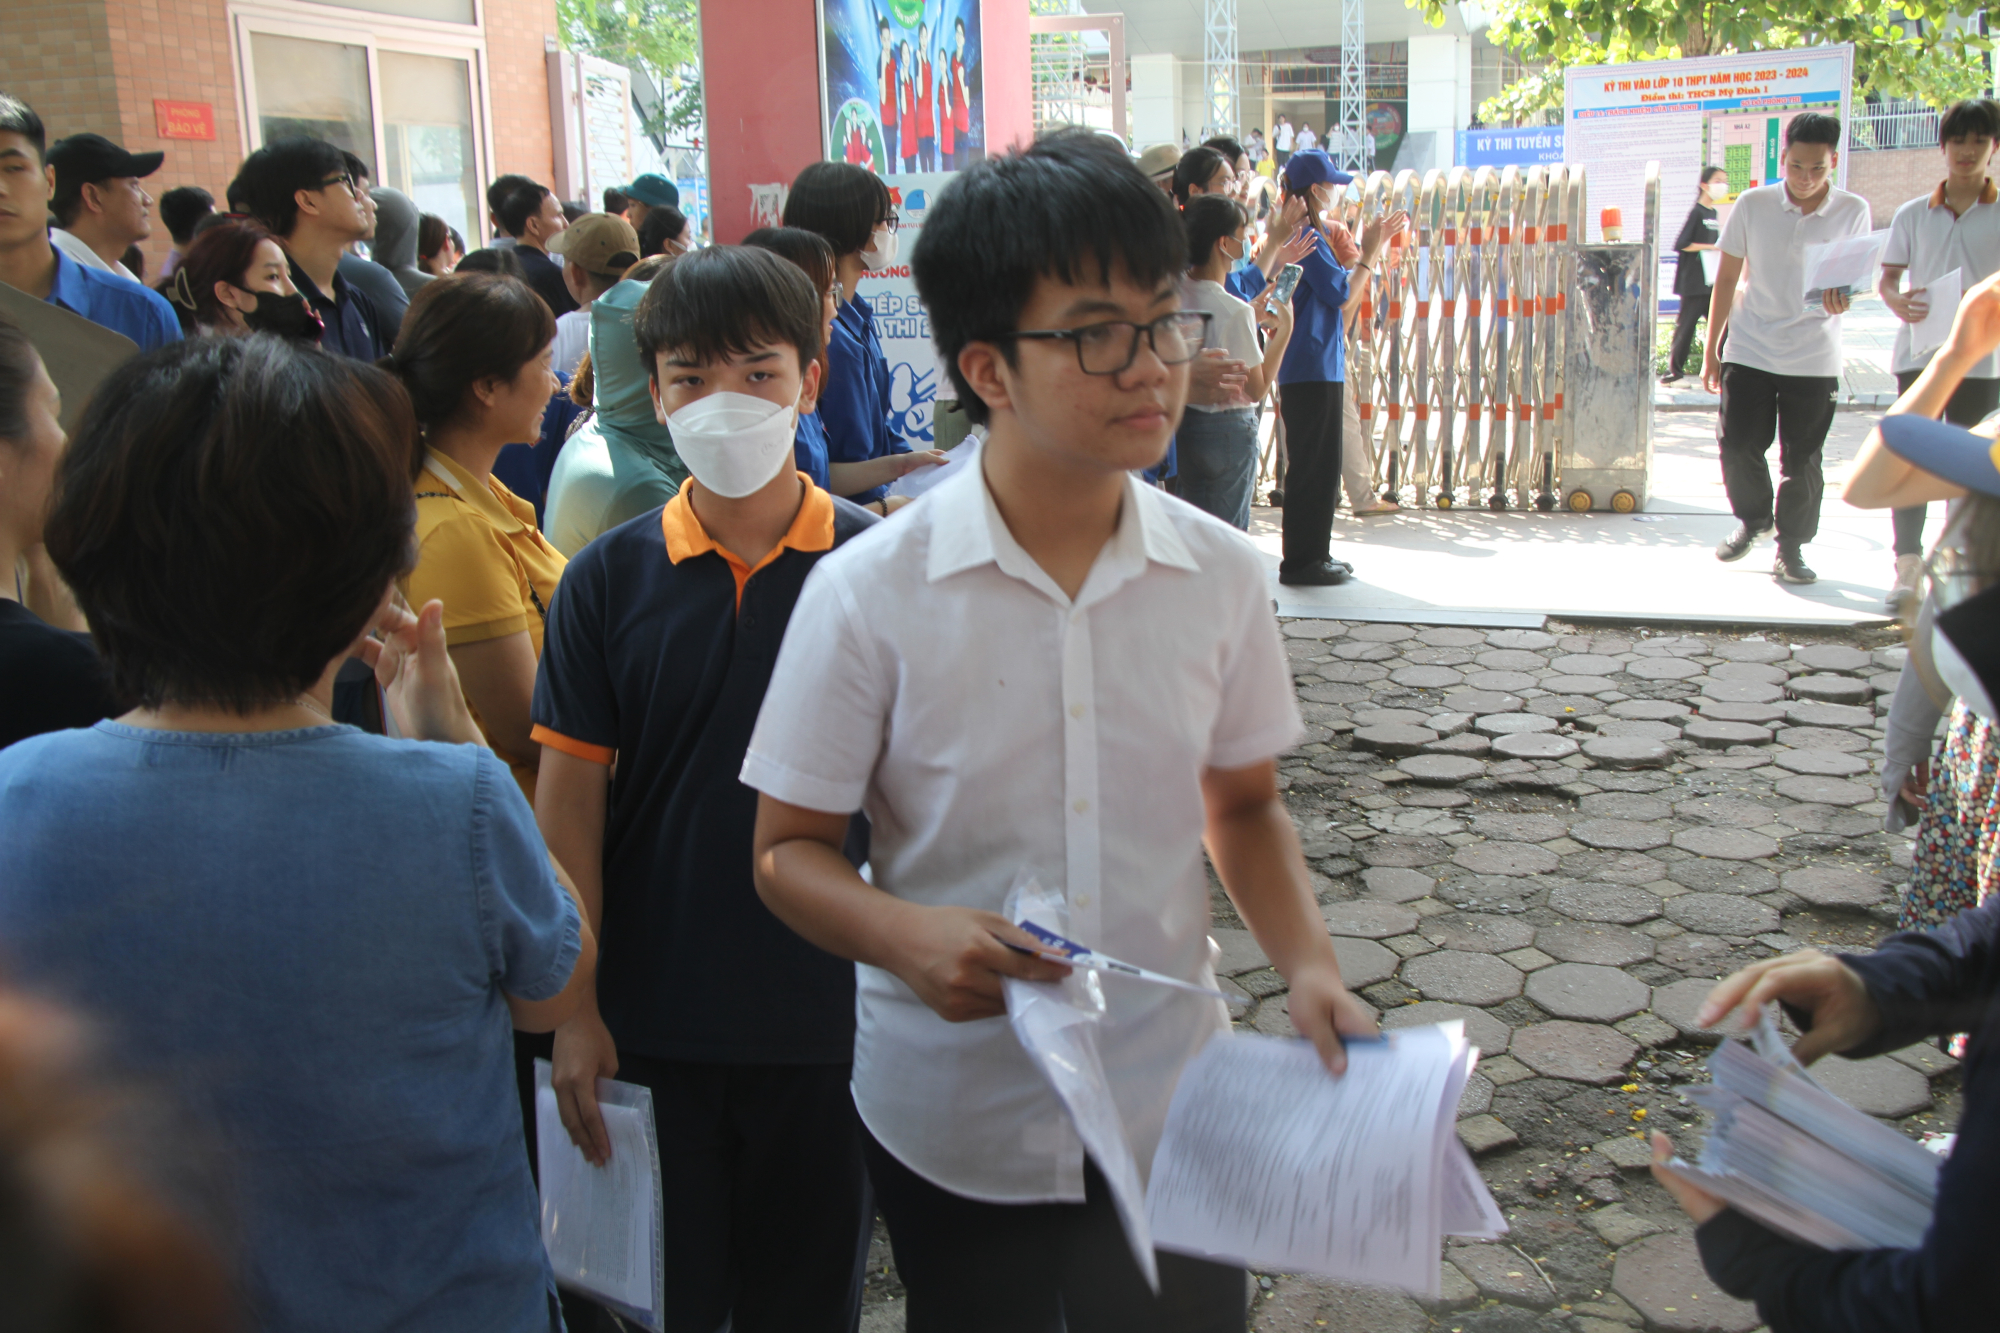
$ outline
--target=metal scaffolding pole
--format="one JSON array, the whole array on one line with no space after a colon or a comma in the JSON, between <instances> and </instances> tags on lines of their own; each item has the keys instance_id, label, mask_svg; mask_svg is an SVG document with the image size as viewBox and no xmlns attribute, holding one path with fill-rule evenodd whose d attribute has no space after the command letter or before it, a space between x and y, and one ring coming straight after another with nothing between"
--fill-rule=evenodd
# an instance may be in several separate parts
<instances>
[{"instance_id":1,"label":"metal scaffolding pole","mask_svg":"<svg viewBox=\"0 0 2000 1333\"><path fill-rule=\"evenodd\" d=\"M1205 0L1204 76L1207 91L1204 136L1237 135L1239 127L1239 83L1237 21L1237 0Z\"/></svg>"},{"instance_id":2,"label":"metal scaffolding pole","mask_svg":"<svg viewBox=\"0 0 2000 1333\"><path fill-rule=\"evenodd\" d=\"M1339 96L1338 100L1340 121L1336 148L1341 168L1351 172L1366 172L1372 168L1373 142L1366 125L1366 41L1364 0L1342 0L1342 28Z\"/></svg>"}]
</instances>

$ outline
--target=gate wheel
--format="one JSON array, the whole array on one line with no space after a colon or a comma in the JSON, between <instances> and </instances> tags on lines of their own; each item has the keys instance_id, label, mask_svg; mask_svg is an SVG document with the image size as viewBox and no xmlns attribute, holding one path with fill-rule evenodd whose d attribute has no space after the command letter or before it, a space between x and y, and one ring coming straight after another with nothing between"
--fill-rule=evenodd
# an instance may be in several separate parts
<instances>
[{"instance_id":1,"label":"gate wheel","mask_svg":"<svg viewBox=\"0 0 2000 1333\"><path fill-rule=\"evenodd\" d=\"M1587 512L1593 508L1595 502L1589 492L1581 489L1577 489L1570 492L1566 501L1568 509L1576 513L1582 513Z\"/></svg>"},{"instance_id":2,"label":"gate wheel","mask_svg":"<svg viewBox=\"0 0 2000 1333\"><path fill-rule=\"evenodd\" d=\"M1639 506L1636 496L1628 490L1620 489L1613 494L1610 500L1610 506L1613 512L1621 514L1627 514L1635 512Z\"/></svg>"}]
</instances>

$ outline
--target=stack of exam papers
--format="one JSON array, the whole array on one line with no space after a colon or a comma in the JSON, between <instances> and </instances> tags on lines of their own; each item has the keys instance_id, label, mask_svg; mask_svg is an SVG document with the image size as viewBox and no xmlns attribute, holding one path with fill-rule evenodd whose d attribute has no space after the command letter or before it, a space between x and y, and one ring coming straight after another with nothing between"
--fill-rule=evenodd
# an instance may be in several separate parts
<instances>
[{"instance_id":1,"label":"stack of exam papers","mask_svg":"<svg viewBox=\"0 0 2000 1333\"><path fill-rule=\"evenodd\" d=\"M1688 1095L1713 1113L1716 1123L1696 1164L1677 1158L1666 1168L1791 1239L1827 1249L1910 1248L1920 1245L1932 1217L1941 1159L1901 1133L1844 1103L1817 1083L1785 1048L1772 1012L1765 1013L1748 1043L1727 1040L1709 1061L1714 1084L1687 1088Z\"/></svg>"}]
</instances>

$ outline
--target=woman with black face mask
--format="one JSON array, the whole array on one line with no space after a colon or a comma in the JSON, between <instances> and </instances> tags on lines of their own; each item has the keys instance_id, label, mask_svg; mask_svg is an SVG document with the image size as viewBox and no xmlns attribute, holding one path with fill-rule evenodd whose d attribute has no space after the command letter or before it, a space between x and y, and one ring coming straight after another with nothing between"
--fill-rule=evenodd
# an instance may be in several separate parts
<instances>
[{"instance_id":1,"label":"woman with black face mask","mask_svg":"<svg viewBox=\"0 0 2000 1333\"><path fill-rule=\"evenodd\" d=\"M201 231L164 290L179 316L185 333L233 334L267 332L298 341L317 343L323 327L318 316L297 292L289 277L289 261L275 237L255 221L231 219Z\"/></svg>"}]
</instances>

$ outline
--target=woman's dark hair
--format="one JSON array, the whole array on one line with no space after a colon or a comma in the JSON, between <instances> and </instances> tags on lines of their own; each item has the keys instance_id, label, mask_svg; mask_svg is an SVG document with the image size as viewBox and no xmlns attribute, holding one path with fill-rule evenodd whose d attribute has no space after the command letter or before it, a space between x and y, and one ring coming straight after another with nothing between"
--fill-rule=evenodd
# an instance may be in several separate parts
<instances>
[{"instance_id":1,"label":"woman's dark hair","mask_svg":"<svg viewBox=\"0 0 2000 1333\"><path fill-rule=\"evenodd\" d=\"M448 422L461 410L474 383L486 379L513 380L522 367L548 347L556 334L554 318L545 302L520 279L483 273L456 273L421 286L407 309L392 353L381 362L405 384L418 422L428 431Z\"/></svg>"},{"instance_id":2,"label":"woman's dark hair","mask_svg":"<svg viewBox=\"0 0 2000 1333\"><path fill-rule=\"evenodd\" d=\"M510 249L482 248L463 255L459 263L455 266L453 276L471 273L479 273L517 278L523 278L525 273L518 258Z\"/></svg>"},{"instance_id":3,"label":"woman's dark hair","mask_svg":"<svg viewBox=\"0 0 2000 1333\"><path fill-rule=\"evenodd\" d=\"M841 162L817 162L803 168L792 184L782 215L783 226L801 228L818 233L831 244L838 258L867 249L874 230L891 216L892 201L888 186L873 173L858 165Z\"/></svg>"},{"instance_id":4,"label":"woman's dark hair","mask_svg":"<svg viewBox=\"0 0 2000 1333\"><path fill-rule=\"evenodd\" d=\"M982 161L947 185L927 214L910 262L919 294L931 317L933 339L970 422L984 424L989 414L956 365L960 351L972 341L995 341L1012 363L1020 313L1044 276L1068 284L1109 283L1115 271L1143 287L1158 287L1182 276L1187 266L1186 235L1175 207L1114 140L1093 131L1072 128L1045 133L1026 150Z\"/></svg>"},{"instance_id":5,"label":"woman's dark hair","mask_svg":"<svg viewBox=\"0 0 2000 1333\"><path fill-rule=\"evenodd\" d=\"M699 362L717 361L773 342L796 347L801 370L823 352L824 330L821 299L802 269L767 250L742 246L716 246L683 255L652 280L635 313L633 327L639 350L656 376L658 356L668 352Z\"/></svg>"},{"instance_id":6,"label":"woman's dark hair","mask_svg":"<svg viewBox=\"0 0 2000 1333\"><path fill-rule=\"evenodd\" d=\"M1838 151L1842 140L1842 128L1838 117L1817 112L1801 112L1787 124L1783 137L1784 146L1789 147L1797 144L1824 145Z\"/></svg>"},{"instance_id":7,"label":"woman's dark hair","mask_svg":"<svg viewBox=\"0 0 2000 1333\"><path fill-rule=\"evenodd\" d=\"M1182 216L1188 240L1188 261L1191 268L1206 264L1212 256L1217 243L1223 237L1232 236L1249 222L1248 213L1238 202L1223 195L1204 195L1191 198L1183 211Z\"/></svg>"},{"instance_id":8,"label":"woman's dark hair","mask_svg":"<svg viewBox=\"0 0 2000 1333\"><path fill-rule=\"evenodd\" d=\"M650 205L645 217L637 232L642 258L664 254L667 243L677 240L688 226L687 217L677 208L670 205Z\"/></svg>"},{"instance_id":9,"label":"woman's dark hair","mask_svg":"<svg viewBox=\"0 0 2000 1333\"><path fill-rule=\"evenodd\" d=\"M233 200L239 190L246 209L275 234L287 238L294 228L299 210L295 195L301 190L319 190L326 178L348 172L347 155L337 145L301 134L280 138L255 151L245 160L229 191Z\"/></svg>"},{"instance_id":10,"label":"woman's dark hair","mask_svg":"<svg viewBox=\"0 0 2000 1333\"><path fill-rule=\"evenodd\" d=\"M2000 109L1991 99L1977 98L1958 101L1948 107L1941 115L1939 125L1939 146L1942 147L1953 139L1976 138L2000 139Z\"/></svg>"},{"instance_id":11,"label":"woman's dark hair","mask_svg":"<svg viewBox=\"0 0 2000 1333\"><path fill-rule=\"evenodd\" d=\"M39 356L34 346L25 333L11 323L0 319L0 440L23 440L30 430L27 415L28 396L35 382Z\"/></svg>"},{"instance_id":12,"label":"woman's dark hair","mask_svg":"<svg viewBox=\"0 0 2000 1333\"><path fill-rule=\"evenodd\" d=\"M1186 206L1193 187L1199 187L1206 192L1219 171L1230 169L1230 163L1214 148L1202 146L1190 150L1181 157L1173 172L1172 192L1177 203Z\"/></svg>"},{"instance_id":13,"label":"woman's dark hair","mask_svg":"<svg viewBox=\"0 0 2000 1333\"><path fill-rule=\"evenodd\" d=\"M203 328L225 326L231 324L214 291L218 280L242 289L244 276L262 240L276 240L266 228L254 221L231 219L205 229L190 246L165 290L184 331L191 334Z\"/></svg>"},{"instance_id":14,"label":"woman's dark hair","mask_svg":"<svg viewBox=\"0 0 2000 1333\"><path fill-rule=\"evenodd\" d=\"M628 196L616 188L607 188L602 191L603 212L612 215L623 215L629 205Z\"/></svg>"},{"instance_id":15,"label":"woman's dark hair","mask_svg":"<svg viewBox=\"0 0 2000 1333\"><path fill-rule=\"evenodd\" d=\"M442 252L452 235L452 229L441 217L430 213L422 213L419 220L417 242L417 252L420 260L433 260Z\"/></svg>"},{"instance_id":16,"label":"woman's dark hair","mask_svg":"<svg viewBox=\"0 0 2000 1333\"><path fill-rule=\"evenodd\" d=\"M393 377L370 365L260 334L177 341L123 363L99 386L60 466L44 539L55 564L76 595L111 674L114 693L145 706L207 705L242 714L295 699L365 629L385 591L413 563L414 479L423 455L408 397Z\"/></svg>"},{"instance_id":17,"label":"woman's dark hair","mask_svg":"<svg viewBox=\"0 0 2000 1333\"><path fill-rule=\"evenodd\" d=\"M1700 184L1706 186L1710 181L1718 176L1727 176L1727 169L1718 165L1705 166L1700 175Z\"/></svg>"},{"instance_id":18,"label":"woman's dark hair","mask_svg":"<svg viewBox=\"0 0 2000 1333\"><path fill-rule=\"evenodd\" d=\"M1205 141L1201 146L1217 151L1234 170L1238 160L1248 156L1239 140L1229 136L1216 136Z\"/></svg>"},{"instance_id":19,"label":"woman's dark hair","mask_svg":"<svg viewBox=\"0 0 2000 1333\"><path fill-rule=\"evenodd\" d=\"M836 258L830 244L818 234L801 228L779 227L757 229L744 238L744 246L767 250L793 264L806 274L823 300L831 291L836 280ZM831 375L830 358L823 348L817 359L820 365L822 393Z\"/></svg>"}]
</instances>

